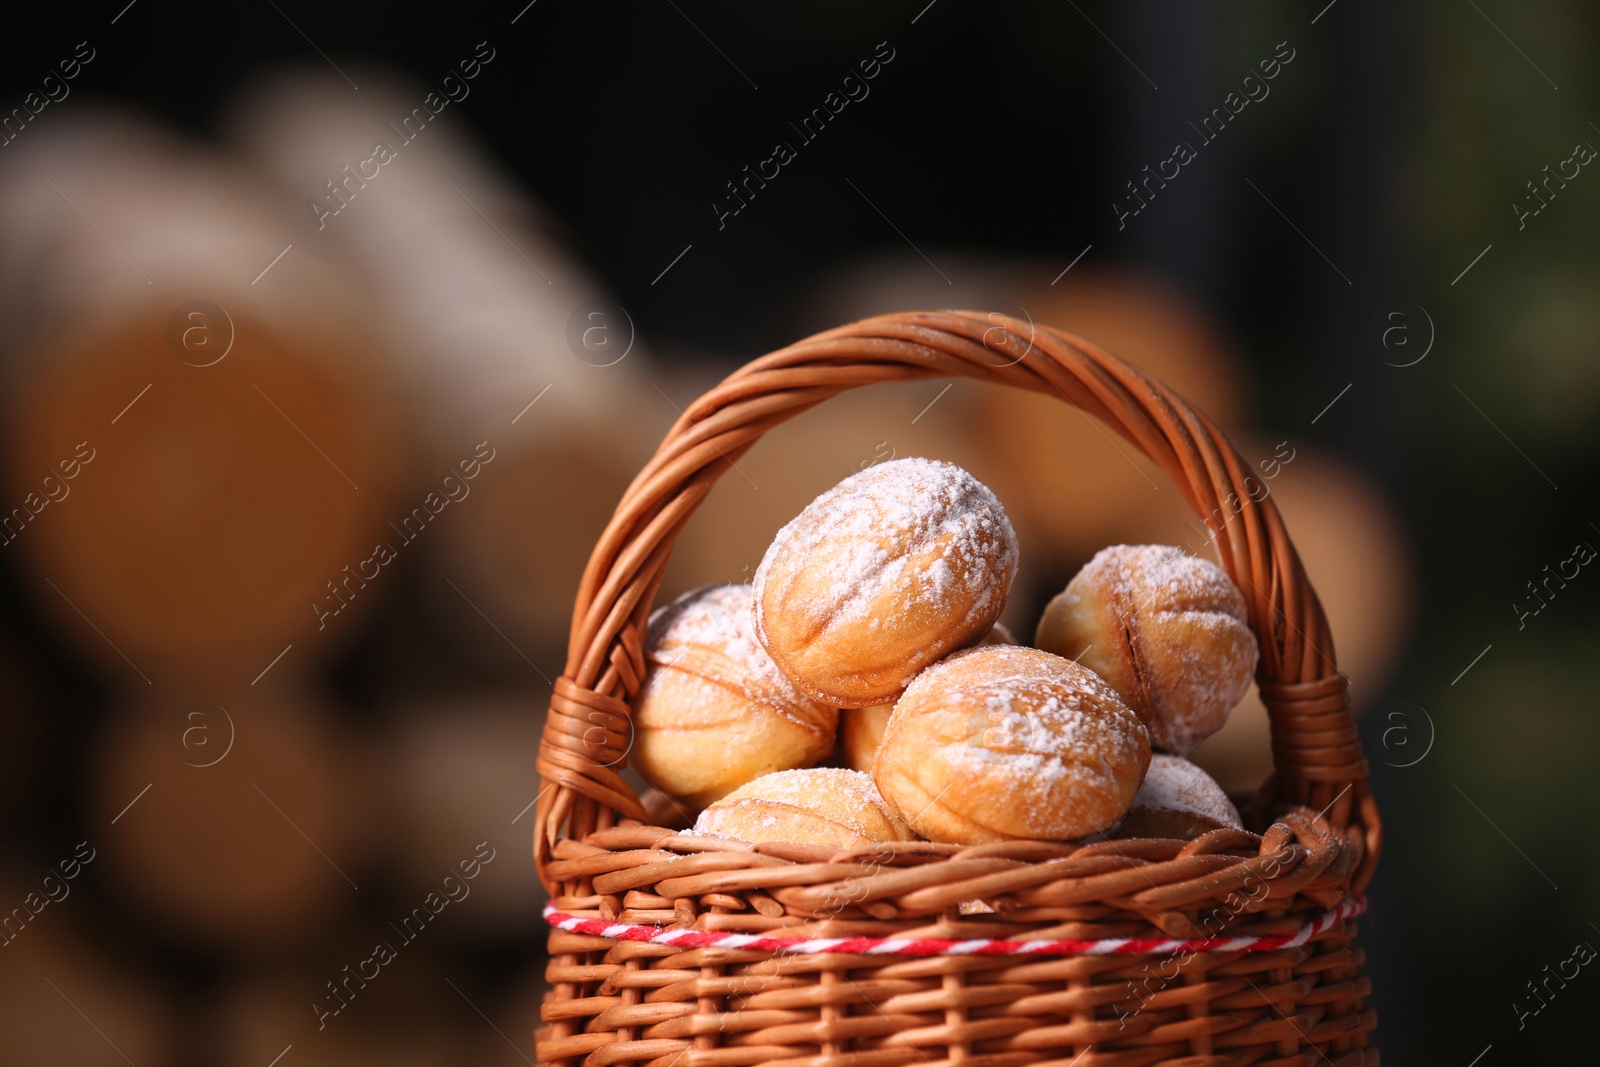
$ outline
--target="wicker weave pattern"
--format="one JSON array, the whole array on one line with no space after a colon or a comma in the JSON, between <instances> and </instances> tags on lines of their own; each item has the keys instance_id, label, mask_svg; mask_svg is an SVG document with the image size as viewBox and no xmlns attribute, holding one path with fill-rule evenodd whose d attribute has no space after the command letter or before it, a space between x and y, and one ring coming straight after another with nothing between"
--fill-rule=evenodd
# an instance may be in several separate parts
<instances>
[{"instance_id":1,"label":"wicker weave pattern","mask_svg":"<svg viewBox=\"0 0 1600 1067\"><path fill-rule=\"evenodd\" d=\"M748 364L691 405L629 488L593 553L579 590L565 671L556 684L537 763L546 785L537 807L534 856L558 910L585 917L796 937L1081 938L1287 935L1365 886L1379 854L1380 824L1326 620L1271 499L1253 499L1249 468L1213 424L1160 384L1083 340L999 315L947 311L882 316L820 334ZM639 800L618 773L628 748L630 703L643 679L642 633L675 538L709 488L769 428L850 387L958 375L1056 394L1106 424L1154 460L1208 523L1224 566L1244 593L1262 654L1257 679L1271 718L1275 772L1256 800L1258 834L1221 830L1189 843L1141 839L1087 846L1012 842L967 848L924 843L840 854L810 846L750 846L647 827ZM1375 1025L1352 922L1342 922L1297 947L1260 953L1209 952L1170 957L783 955L729 948L686 949L554 931L538 1056L545 1064L731 1067L781 1060L810 1067L892 1067L905 1063L1128 1065L1377 1064L1366 1034Z\"/></svg>"}]
</instances>

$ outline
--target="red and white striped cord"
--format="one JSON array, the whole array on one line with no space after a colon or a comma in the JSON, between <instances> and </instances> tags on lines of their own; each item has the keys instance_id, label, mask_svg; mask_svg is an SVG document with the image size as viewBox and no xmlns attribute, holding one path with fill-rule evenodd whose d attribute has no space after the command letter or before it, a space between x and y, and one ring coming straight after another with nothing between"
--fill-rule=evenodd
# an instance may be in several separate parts
<instances>
[{"instance_id":1,"label":"red and white striped cord","mask_svg":"<svg viewBox=\"0 0 1600 1067\"><path fill-rule=\"evenodd\" d=\"M810 938L777 937L701 931L688 928L616 922L580 917L558 911L550 903L543 912L548 923L564 931L626 941L640 941L686 948L725 948L789 954L822 953L919 956L962 955L1171 955L1189 952L1264 952L1300 946L1338 923L1363 914L1368 906L1364 896L1349 898L1291 935L1178 939L1125 938L1090 940L1066 939L1021 941L994 939Z\"/></svg>"}]
</instances>

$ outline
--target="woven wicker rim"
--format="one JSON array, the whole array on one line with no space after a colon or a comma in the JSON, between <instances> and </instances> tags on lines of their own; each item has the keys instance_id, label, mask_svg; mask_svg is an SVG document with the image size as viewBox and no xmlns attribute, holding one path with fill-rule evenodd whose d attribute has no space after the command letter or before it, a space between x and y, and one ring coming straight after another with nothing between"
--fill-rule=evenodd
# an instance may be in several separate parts
<instances>
[{"instance_id":1,"label":"woven wicker rim","mask_svg":"<svg viewBox=\"0 0 1600 1067\"><path fill-rule=\"evenodd\" d=\"M960 376L1056 395L1113 429L1155 462L1207 524L1222 564L1244 594L1261 653L1256 681L1270 717L1274 769L1257 798L1257 811L1317 810L1312 820L1291 819L1310 852L1330 852L1315 868L1318 884L1359 893L1369 880L1381 849L1381 825L1326 618L1270 495L1261 498L1253 470L1212 422L1159 382L1081 338L999 314L951 311L902 313L871 318L819 334L754 360L699 398L684 412L626 492L591 555L577 595L566 666L555 687L536 765L545 783L536 806L534 853L541 880L553 895L563 881L615 869L630 884L649 885L653 857L614 852L609 862L591 854L631 843L645 814L634 791L620 775L630 740L630 705L644 679L644 629L675 539L710 488L767 430L847 389L878 383ZM765 861L804 867L805 855L783 860L783 849L745 849ZM955 857L940 857L952 880L967 874ZM588 838L600 846L558 848ZM1309 869L1291 880L1304 892ZM1028 847L1002 850L1023 857Z\"/></svg>"}]
</instances>

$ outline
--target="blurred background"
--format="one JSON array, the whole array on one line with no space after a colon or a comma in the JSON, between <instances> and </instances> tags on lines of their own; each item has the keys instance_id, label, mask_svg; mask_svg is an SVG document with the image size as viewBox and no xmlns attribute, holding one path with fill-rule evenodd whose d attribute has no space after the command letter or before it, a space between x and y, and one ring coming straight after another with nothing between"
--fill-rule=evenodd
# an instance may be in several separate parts
<instances>
[{"instance_id":1,"label":"blurred background","mask_svg":"<svg viewBox=\"0 0 1600 1067\"><path fill-rule=\"evenodd\" d=\"M1323 597L1363 724L1387 841L1364 932L1384 1053L1392 1063L1545 1062L1578 1044L1600 977L1561 970L1578 946L1600 944L1600 872L1585 816L1596 802L1596 509L1584 489L1600 456L1600 192L1595 10L1579 3L1043 4L662 4L222 5L115 1L5 15L0 67L0 1064L512 1064L532 1060L542 960L540 896L529 853L534 747L582 565L619 494L681 408L737 364L816 330L880 311L956 306L1000 311L1078 332L1165 378L1225 427L1277 500ZM1020 530L1024 568L1005 621L1027 635L1042 604L1101 546L1126 540L1206 547L1204 528L1132 448L1056 402L959 382L878 389L841 398L770 434L713 493L676 550L665 594L749 576L775 529L841 476L892 456L933 455L965 464L998 491ZM1264 715L1253 697L1198 757L1232 790L1251 791L1268 770Z\"/></svg>"}]
</instances>

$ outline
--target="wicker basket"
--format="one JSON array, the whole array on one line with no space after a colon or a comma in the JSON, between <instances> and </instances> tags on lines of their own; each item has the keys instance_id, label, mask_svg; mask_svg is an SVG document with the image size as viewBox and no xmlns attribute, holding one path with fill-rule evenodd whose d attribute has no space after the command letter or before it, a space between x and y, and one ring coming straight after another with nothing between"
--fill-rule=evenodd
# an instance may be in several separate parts
<instances>
[{"instance_id":1,"label":"wicker basket","mask_svg":"<svg viewBox=\"0 0 1600 1067\"><path fill-rule=\"evenodd\" d=\"M781 1061L797 1067L890 1067L911 1063L1101 1067L1377 1064L1368 1036L1376 1023L1353 923L1380 850L1379 819L1326 620L1274 505L1217 427L1158 382L1081 339L998 315L946 312L885 315L823 333L749 363L691 405L629 488L582 575L565 670L556 683L537 765L545 786L537 805L534 856L550 898L549 983L536 1043L540 1062L572 1066L737 1067ZM840 852L808 845L747 845L654 827L619 771L630 743L629 706L643 679L642 635L674 541L709 488L768 429L850 387L959 375L1058 395L1113 428L1154 460L1208 522L1224 565L1244 593L1261 651L1258 684L1271 718L1275 770L1245 816L1258 834L1222 829L1190 842L1138 839L1079 845L1017 842L970 847L922 843Z\"/></svg>"}]
</instances>

